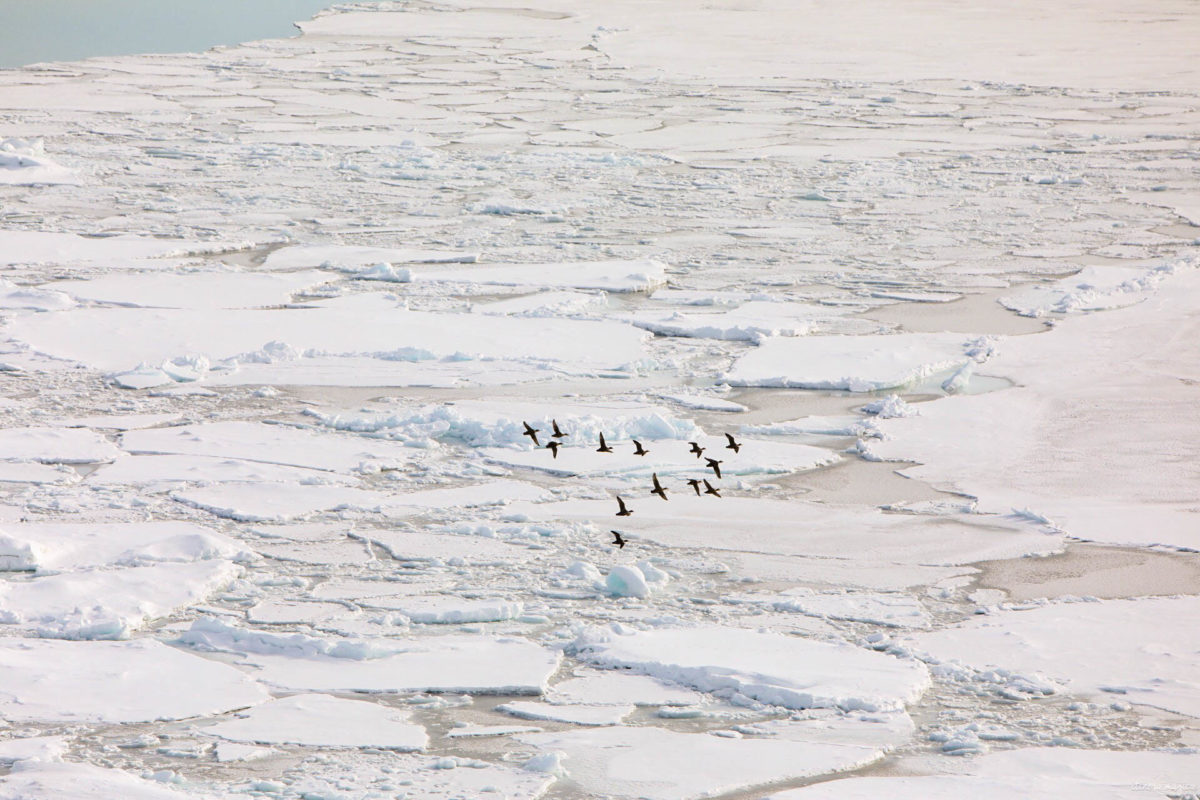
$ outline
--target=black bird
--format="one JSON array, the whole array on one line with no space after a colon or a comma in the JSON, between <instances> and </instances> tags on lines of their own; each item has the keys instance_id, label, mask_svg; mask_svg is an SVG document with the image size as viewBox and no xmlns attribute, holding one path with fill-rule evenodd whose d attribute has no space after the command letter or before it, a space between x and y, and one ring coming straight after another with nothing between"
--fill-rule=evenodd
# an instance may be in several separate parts
<instances>
[{"instance_id":1,"label":"black bird","mask_svg":"<svg viewBox=\"0 0 1200 800\"><path fill-rule=\"evenodd\" d=\"M690 452L696 454L697 458L700 458L702 453L706 448L701 447L695 442L688 442L691 446Z\"/></svg>"},{"instance_id":2,"label":"black bird","mask_svg":"<svg viewBox=\"0 0 1200 800\"><path fill-rule=\"evenodd\" d=\"M532 428L527 422L523 422L524 428L523 435L529 436L532 440L535 446L540 446L540 442L538 440L537 433L539 429Z\"/></svg>"},{"instance_id":3,"label":"black bird","mask_svg":"<svg viewBox=\"0 0 1200 800\"><path fill-rule=\"evenodd\" d=\"M547 449L551 449L554 458L556 459L557 455L557 451L560 445L558 441L550 441L546 446Z\"/></svg>"},{"instance_id":4,"label":"black bird","mask_svg":"<svg viewBox=\"0 0 1200 800\"><path fill-rule=\"evenodd\" d=\"M731 449L736 453L739 453L741 444L735 441L734 437L730 434L726 433L725 435L729 443L726 445L726 449Z\"/></svg>"},{"instance_id":5,"label":"black bird","mask_svg":"<svg viewBox=\"0 0 1200 800\"><path fill-rule=\"evenodd\" d=\"M716 477L719 479L721 478L721 474L719 466L724 461L719 461L715 459L711 458L705 458L707 466L711 467L714 471Z\"/></svg>"},{"instance_id":6,"label":"black bird","mask_svg":"<svg viewBox=\"0 0 1200 800\"><path fill-rule=\"evenodd\" d=\"M615 530L610 530L614 537L613 544L617 545L618 547L623 549L627 541L623 539L619 531Z\"/></svg>"},{"instance_id":7,"label":"black bird","mask_svg":"<svg viewBox=\"0 0 1200 800\"><path fill-rule=\"evenodd\" d=\"M600 442L600 446L597 448L597 452L608 453L613 452L611 448L607 446L604 437L603 433L601 431L599 438Z\"/></svg>"},{"instance_id":8,"label":"black bird","mask_svg":"<svg viewBox=\"0 0 1200 800\"><path fill-rule=\"evenodd\" d=\"M654 487L650 493L659 495L662 499L667 500L666 491L665 489L660 483L656 473L652 473L653 483Z\"/></svg>"},{"instance_id":9,"label":"black bird","mask_svg":"<svg viewBox=\"0 0 1200 800\"><path fill-rule=\"evenodd\" d=\"M635 455L641 456L645 456L649 451L644 449L641 444L638 440L632 440L635 447Z\"/></svg>"},{"instance_id":10,"label":"black bird","mask_svg":"<svg viewBox=\"0 0 1200 800\"><path fill-rule=\"evenodd\" d=\"M697 496L701 496L700 485L701 481L697 479L689 479L687 482L694 490Z\"/></svg>"},{"instance_id":11,"label":"black bird","mask_svg":"<svg viewBox=\"0 0 1200 800\"><path fill-rule=\"evenodd\" d=\"M616 516L628 516L632 515L633 511L627 508L624 502L620 496L617 496L617 500L619 505L619 510L616 514Z\"/></svg>"},{"instance_id":12,"label":"black bird","mask_svg":"<svg viewBox=\"0 0 1200 800\"><path fill-rule=\"evenodd\" d=\"M704 479L703 482L706 488L704 494L711 494L719 497L721 496L719 490L715 488L711 485L707 479Z\"/></svg>"},{"instance_id":13,"label":"black bird","mask_svg":"<svg viewBox=\"0 0 1200 800\"><path fill-rule=\"evenodd\" d=\"M555 438L563 438L569 435L560 430L557 424L556 420L552 420L552 425L553 429L552 436Z\"/></svg>"}]
</instances>

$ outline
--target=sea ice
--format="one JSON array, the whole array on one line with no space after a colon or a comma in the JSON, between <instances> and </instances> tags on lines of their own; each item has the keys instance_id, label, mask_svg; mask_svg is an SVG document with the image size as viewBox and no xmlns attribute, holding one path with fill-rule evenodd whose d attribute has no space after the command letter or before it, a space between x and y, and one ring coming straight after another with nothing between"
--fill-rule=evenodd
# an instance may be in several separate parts
<instances>
[{"instance_id":1,"label":"sea ice","mask_svg":"<svg viewBox=\"0 0 1200 800\"><path fill-rule=\"evenodd\" d=\"M1072 276L1060 279L1048 285L1037 284L1023 287L1016 292L999 298L1001 304L1023 316L1040 317L1050 313L1068 313L1109 309L1135 304L1145 299L1170 272L1162 267L1149 269L1111 266L1089 266Z\"/></svg>"},{"instance_id":2,"label":"sea ice","mask_svg":"<svg viewBox=\"0 0 1200 800\"><path fill-rule=\"evenodd\" d=\"M169 488L185 483L205 484L218 483L300 483L309 485L353 482L353 478L326 471L231 458L188 455L137 455L122 457L111 463L102 466L87 476L85 482L91 485L146 486Z\"/></svg>"},{"instance_id":3,"label":"sea ice","mask_svg":"<svg viewBox=\"0 0 1200 800\"><path fill-rule=\"evenodd\" d=\"M111 274L88 280L55 282L41 288L48 290L57 290L77 299L121 306L184 309L241 309L290 303L293 294L327 283L332 278L329 274L314 270L281 274L225 270L221 271L177 273L171 272Z\"/></svg>"},{"instance_id":4,"label":"sea ice","mask_svg":"<svg viewBox=\"0 0 1200 800\"><path fill-rule=\"evenodd\" d=\"M376 492L344 486L315 485L274 483L224 483L216 486L192 488L174 492L171 498L188 505L208 511L218 516L240 521L255 522L283 522L315 512L348 508L363 508L370 509L378 507L383 496Z\"/></svg>"},{"instance_id":5,"label":"sea ice","mask_svg":"<svg viewBox=\"0 0 1200 800\"><path fill-rule=\"evenodd\" d=\"M254 676L269 684L292 691L336 692L463 692L489 694L541 694L559 663L559 654L523 639L482 635L454 634L432 637L357 641L270 633L243 629L211 621L197 621L181 641L198 647L242 653L241 663L254 667Z\"/></svg>"},{"instance_id":6,"label":"sea ice","mask_svg":"<svg viewBox=\"0 0 1200 800\"><path fill-rule=\"evenodd\" d=\"M374 608L383 608L396 611L415 623L426 624L462 624L504 621L519 618L524 612L523 602L498 599L471 599L447 595L425 595L421 596L404 596L388 598L374 598L363 601L363 605Z\"/></svg>"},{"instance_id":7,"label":"sea ice","mask_svg":"<svg viewBox=\"0 0 1200 800\"><path fill-rule=\"evenodd\" d=\"M287 270L317 267L323 267L350 271L382 262L399 263L437 263L450 262L473 263L478 260L479 253L405 248L389 248L342 245L292 245L275 250L268 255L263 267L270 270Z\"/></svg>"},{"instance_id":8,"label":"sea ice","mask_svg":"<svg viewBox=\"0 0 1200 800\"><path fill-rule=\"evenodd\" d=\"M507 265L482 264L470 267L413 270L412 280L416 282L431 282L590 290L600 290L617 293L645 292L665 284L665 264L651 259L625 260Z\"/></svg>"},{"instance_id":9,"label":"sea ice","mask_svg":"<svg viewBox=\"0 0 1200 800\"><path fill-rule=\"evenodd\" d=\"M69 295L63 292L43 288L23 287L5 279L0 279L0 309L43 311L62 310L73 306L74 302Z\"/></svg>"},{"instance_id":10,"label":"sea ice","mask_svg":"<svg viewBox=\"0 0 1200 800\"><path fill-rule=\"evenodd\" d=\"M409 722L407 711L370 701L343 699L320 694L301 694L265 703L236 714L236 718L201 730L206 733L234 741L262 744L292 744L316 747L377 748L407 752L424 750L429 740L423 727Z\"/></svg>"},{"instance_id":11,"label":"sea ice","mask_svg":"<svg viewBox=\"0 0 1200 800\"><path fill-rule=\"evenodd\" d=\"M552 686L545 698L552 703L571 703L597 705L673 706L692 705L703 702L704 696L690 689L660 681L652 677L619 672L606 671L568 679Z\"/></svg>"},{"instance_id":12,"label":"sea ice","mask_svg":"<svg viewBox=\"0 0 1200 800\"><path fill-rule=\"evenodd\" d=\"M155 782L142 779L117 769L109 769L86 764L57 761L27 760L16 763L9 774L0 777L0 800L52 800L56 798L75 800L180 800L217 800L216 795L191 791L184 793Z\"/></svg>"},{"instance_id":13,"label":"sea ice","mask_svg":"<svg viewBox=\"0 0 1200 800\"><path fill-rule=\"evenodd\" d=\"M363 465L392 466L403 464L411 458L411 451L396 443L319 432L282 425L235 421L220 422L125 432L122 437L122 447L132 454L164 454L205 456L259 462L335 472L350 472Z\"/></svg>"},{"instance_id":14,"label":"sea ice","mask_svg":"<svg viewBox=\"0 0 1200 800\"><path fill-rule=\"evenodd\" d=\"M45 155L43 140L30 141L14 138L0 140L0 184L17 185L37 185L78 184L81 180L76 172L55 162Z\"/></svg>"},{"instance_id":15,"label":"sea ice","mask_svg":"<svg viewBox=\"0 0 1200 800\"><path fill-rule=\"evenodd\" d=\"M579 704L559 705L530 701L512 701L495 707L496 711L503 712L522 719L552 721L587 726L596 726L619 725L625 717L634 712L636 706L607 704L601 705L591 705Z\"/></svg>"},{"instance_id":16,"label":"sea ice","mask_svg":"<svg viewBox=\"0 0 1200 800\"><path fill-rule=\"evenodd\" d=\"M626 727L622 726L522 735L517 738L546 752L564 752L563 764L570 779L588 792L618 797L634 797L646 800L688 800L718 795L785 780L802 778L843 771L868 764L883 756L880 749L852 745L793 742L762 738L724 739L704 733L681 733L650 727Z\"/></svg>"},{"instance_id":17,"label":"sea ice","mask_svg":"<svg viewBox=\"0 0 1200 800\"><path fill-rule=\"evenodd\" d=\"M144 639L122 642L80 642L6 638L0 644L0 716L16 722L92 722L119 723L177 719L221 713L263 702L270 697L260 685L235 668L168 647L160 642Z\"/></svg>"},{"instance_id":18,"label":"sea ice","mask_svg":"<svg viewBox=\"0 0 1200 800\"><path fill-rule=\"evenodd\" d=\"M114 565L134 565L165 561L185 562L212 559L247 559L250 552L228 537L192 523L172 521L122 523L105 522L89 523L5 523L0 527L0 570L33 570L49 572Z\"/></svg>"},{"instance_id":19,"label":"sea ice","mask_svg":"<svg viewBox=\"0 0 1200 800\"><path fill-rule=\"evenodd\" d=\"M730 385L822 389L840 389L859 392L873 391L909 385L940 371L960 367L972 360L970 336L948 333L903 333L883 336L829 336L767 339L757 348L739 357L724 378Z\"/></svg>"},{"instance_id":20,"label":"sea ice","mask_svg":"<svg viewBox=\"0 0 1200 800\"><path fill-rule=\"evenodd\" d=\"M48 463L83 464L112 461L121 454L120 450L101 435L89 430L45 427L25 427L0 430L0 460Z\"/></svg>"},{"instance_id":21,"label":"sea ice","mask_svg":"<svg viewBox=\"0 0 1200 800\"><path fill-rule=\"evenodd\" d=\"M580 658L603 667L628 669L709 692L722 692L744 696L763 703L795 709L831 707L877 711L897 710L918 699L929 685L928 671L920 662L904 660L843 644L832 644L776 634L709 626L686 629L662 629L624 634L604 633L595 628L579 637L571 648Z\"/></svg>"},{"instance_id":22,"label":"sea ice","mask_svg":"<svg viewBox=\"0 0 1200 800\"><path fill-rule=\"evenodd\" d=\"M1006 610L971 618L954 627L913 636L910 644L944 662L965 664L980 670L999 668L1058 681L1067 692L1149 706L1200 718L1200 597L1180 597L1092 602L1053 603L1026 610ZM1098 643L1103 641L1103 657L1096 656Z\"/></svg>"},{"instance_id":23,"label":"sea ice","mask_svg":"<svg viewBox=\"0 0 1200 800\"><path fill-rule=\"evenodd\" d=\"M1017 386L980 395L950 397L922 404L919 417L877 421L884 438L864 442L870 457L921 462L903 473L978 498L980 510L1002 513L1024 510L1077 538L1120 544L1156 544L1200 549L1200 521L1194 501L1195 471L1186 467L1200 461L1196 437L1191 435L1197 400L1191 379L1180 373L1180 364L1200 363L1200 337L1186 335L1200 299L1200 272L1181 262L1160 284L1159 290L1134 306L1067 318L1045 334L1008 338L1001 353L988 361L988 372L1010 378Z\"/></svg>"},{"instance_id":24,"label":"sea ice","mask_svg":"<svg viewBox=\"0 0 1200 800\"><path fill-rule=\"evenodd\" d=\"M796 612L820 618L857 621L898 628L928 628L932 625L931 619L917 599L909 595L900 594L818 593L802 590L789 590L777 595L751 595L748 601L765 605L779 611Z\"/></svg>"},{"instance_id":25,"label":"sea ice","mask_svg":"<svg viewBox=\"0 0 1200 800\"><path fill-rule=\"evenodd\" d=\"M242 573L241 567L224 561L200 561L181 564L163 564L114 570L91 570L0 582L0 621L31 629L44 638L79 639L124 639L147 622L204 601L214 592L228 585Z\"/></svg>"}]
</instances>

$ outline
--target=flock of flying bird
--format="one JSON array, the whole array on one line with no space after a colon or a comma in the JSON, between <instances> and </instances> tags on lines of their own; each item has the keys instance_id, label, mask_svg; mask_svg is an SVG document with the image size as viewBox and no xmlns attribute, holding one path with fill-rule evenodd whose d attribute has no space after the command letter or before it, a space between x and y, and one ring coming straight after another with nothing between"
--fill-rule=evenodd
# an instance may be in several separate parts
<instances>
[{"instance_id":1,"label":"flock of flying bird","mask_svg":"<svg viewBox=\"0 0 1200 800\"><path fill-rule=\"evenodd\" d=\"M708 494L720 497L720 491L706 479L693 479L687 479L687 484L694 490L696 495ZM569 436L559 428L556 420L552 420L551 440L544 447L552 451L552 456L556 459L560 444L559 440ZM656 473L652 473L653 487L649 494L654 494L667 501L667 489L661 485ZM537 436L541 429L532 428L527 422L523 422L524 428L523 434L530 437L535 447L543 447ZM618 494L616 498L619 508L615 515L621 517L632 516L633 510L627 507L623 499ZM721 479L720 465L723 461L712 458L705 458L706 466L712 469L716 478ZM728 443L725 449L731 449L736 453L740 452L741 443L737 442L731 434L725 433ZM602 431L599 435L599 446L595 452L610 453L615 452L607 445ZM695 454L698 459L703 457L703 452L707 449L692 441L689 452ZM643 456L649 453L638 440L631 440L635 448L634 455ZM623 549L626 542L618 531L612 530L615 545ZM701 483L705 488L702 493L700 487Z\"/></svg>"}]
</instances>

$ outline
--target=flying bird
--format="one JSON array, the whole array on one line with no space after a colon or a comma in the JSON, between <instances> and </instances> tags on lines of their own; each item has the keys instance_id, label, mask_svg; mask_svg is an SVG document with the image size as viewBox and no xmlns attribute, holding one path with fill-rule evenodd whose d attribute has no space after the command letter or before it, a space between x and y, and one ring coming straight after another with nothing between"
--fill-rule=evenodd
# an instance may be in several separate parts
<instances>
[{"instance_id":1,"label":"flying bird","mask_svg":"<svg viewBox=\"0 0 1200 800\"><path fill-rule=\"evenodd\" d=\"M701 455L706 448L701 447L695 442L688 442L691 446L690 452L695 454L700 459Z\"/></svg>"},{"instance_id":2,"label":"flying bird","mask_svg":"<svg viewBox=\"0 0 1200 800\"><path fill-rule=\"evenodd\" d=\"M532 428L527 422L523 422L524 428L523 435L529 436L532 440L535 446L541 446L537 436L538 429Z\"/></svg>"},{"instance_id":3,"label":"flying bird","mask_svg":"<svg viewBox=\"0 0 1200 800\"><path fill-rule=\"evenodd\" d=\"M619 505L619 510L616 514L616 516L628 516L632 515L633 511L627 508L623 500L620 496L617 496L617 500Z\"/></svg>"},{"instance_id":4,"label":"flying bird","mask_svg":"<svg viewBox=\"0 0 1200 800\"><path fill-rule=\"evenodd\" d=\"M721 473L719 465L724 462L711 458L705 458L707 465L713 469L716 477L719 479L721 478Z\"/></svg>"},{"instance_id":5,"label":"flying bird","mask_svg":"<svg viewBox=\"0 0 1200 800\"><path fill-rule=\"evenodd\" d=\"M689 479L687 482L694 490L697 496L701 496L700 485L701 481L697 479Z\"/></svg>"},{"instance_id":6,"label":"flying bird","mask_svg":"<svg viewBox=\"0 0 1200 800\"><path fill-rule=\"evenodd\" d=\"M602 431L599 436L600 444L596 452L609 453L613 452L611 448L607 446Z\"/></svg>"},{"instance_id":7,"label":"flying bird","mask_svg":"<svg viewBox=\"0 0 1200 800\"><path fill-rule=\"evenodd\" d=\"M638 440L632 440L635 447L635 455L641 456L645 456L649 451L644 449L641 444Z\"/></svg>"},{"instance_id":8,"label":"flying bird","mask_svg":"<svg viewBox=\"0 0 1200 800\"><path fill-rule=\"evenodd\" d=\"M553 430L552 435L555 438L563 438L569 435L560 430L557 424L556 420L552 420L552 426Z\"/></svg>"},{"instance_id":9,"label":"flying bird","mask_svg":"<svg viewBox=\"0 0 1200 800\"><path fill-rule=\"evenodd\" d=\"M719 490L712 486L707 479L704 479L703 482L706 488L704 494L711 494L719 497L721 496Z\"/></svg>"},{"instance_id":10,"label":"flying bird","mask_svg":"<svg viewBox=\"0 0 1200 800\"><path fill-rule=\"evenodd\" d=\"M613 544L623 549L627 541L623 539L619 531L615 530L610 530L614 537Z\"/></svg>"},{"instance_id":11,"label":"flying bird","mask_svg":"<svg viewBox=\"0 0 1200 800\"><path fill-rule=\"evenodd\" d=\"M726 445L726 449L731 449L736 453L739 453L741 444L735 441L734 437L731 434L727 433L725 435L729 443Z\"/></svg>"},{"instance_id":12,"label":"flying bird","mask_svg":"<svg viewBox=\"0 0 1200 800\"><path fill-rule=\"evenodd\" d=\"M651 494L658 494L663 500L667 500L666 490L660 483L656 473L652 473L653 483L654 487L651 492Z\"/></svg>"},{"instance_id":13,"label":"flying bird","mask_svg":"<svg viewBox=\"0 0 1200 800\"><path fill-rule=\"evenodd\" d=\"M558 441L550 441L545 447L552 450L552 454L555 459L557 458L557 452L560 445Z\"/></svg>"}]
</instances>

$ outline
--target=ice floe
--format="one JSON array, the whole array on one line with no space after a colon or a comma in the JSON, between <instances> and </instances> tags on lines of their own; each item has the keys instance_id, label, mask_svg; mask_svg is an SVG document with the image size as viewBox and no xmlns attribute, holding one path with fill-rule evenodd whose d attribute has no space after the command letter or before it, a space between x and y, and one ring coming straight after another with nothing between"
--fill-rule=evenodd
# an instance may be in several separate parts
<instances>
[{"instance_id":1,"label":"ice floe","mask_svg":"<svg viewBox=\"0 0 1200 800\"><path fill-rule=\"evenodd\" d=\"M1056 748L1025 748L986 755L950 766L922 759L904 765L911 770L928 770L933 774L846 778L771 794L768 800L867 800L884 796L901 800L956 800L967 795L985 800L1005 800L1016 797L1038 800L1139 800L1193 793L1200 784L1200 761L1194 753L1142 752Z\"/></svg>"},{"instance_id":2,"label":"ice floe","mask_svg":"<svg viewBox=\"0 0 1200 800\"><path fill-rule=\"evenodd\" d=\"M665 284L665 263L651 259L586 262L562 262L535 264L501 265L483 264L461 268L419 269L413 271L412 281L424 282L596 290L620 293L625 292L645 292Z\"/></svg>"},{"instance_id":3,"label":"ice floe","mask_svg":"<svg viewBox=\"0 0 1200 800\"><path fill-rule=\"evenodd\" d=\"M283 304L291 301L292 295L328 282L331 278L330 274L317 271L307 271L278 274L226 270L222 271L177 273L171 272L113 274L84 281L63 281L45 285L43 289L58 291L76 299L130 307L189 309L241 309Z\"/></svg>"},{"instance_id":4,"label":"ice floe","mask_svg":"<svg viewBox=\"0 0 1200 800\"><path fill-rule=\"evenodd\" d=\"M122 452L101 435L89 430L42 427L0 429L0 460L70 464L85 464L112 461Z\"/></svg>"},{"instance_id":5,"label":"ice floe","mask_svg":"<svg viewBox=\"0 0 1200 800\"><path fill-rule=\"evenodd\" d=\"M39 522L4 523L0 528L0 570L36 570L43 573L111 565L131 566L165 561L182 562L212 559L245 559L249 551L230 538L193 523L169 521L73 523Z\"/></svg>"},{"instance_id":6,"label":"ice floe","mask_svg":"<svg viewBox=\"0 0 1200 800\"><path fill-rule=\"evenodd\" d=\"M327 434L288 426L249 422L216 422L203 424L125 432L121 440L123 449L134 454L170 454L236 459L335 472L349 472L368 464L390 467L406 463L412 452L395 443L357 437Z\"/></svg>"},{"instance_id":7,"label":"ice floe","mask_svg":"<svg viewBox=\"0 0 1200 800\"><path fill-rule=\"evenodd\" d=\"M58 164L45 155L44 142L40 139L32 141L14 138L0 140L0 184L19 185L41 185L74 184L80 183L80 177L76 171Z\"/></svg>"},{"instance_id":8,"label":"ice floe","mask_svg":"<svg viewBox=\"0 0 1200 800\"><path fill-rule=\"evenodd\" d=\"M540 694L559 663L559 654L520 638L456 634L427 638L384 639L363 641L309 637L298 634L274 634L235 627L213 620L199 620L181 638L181 642L204 649L239 653L256 678L279 688L296 691L393 693L422 691L497 694Z\"/></svg>"},{"instance_id":9,"label":"ice floe","mask_svg":"<svg viewBox=\"0 0 1200 800\"><path fill-rule=\"evenodd\" d=\"M557 705L532 701L513 701L496 706L495 710L503 712L522 719L552 721L585 726L595 726L618 725L627 716L635 711L635 706L610 704L598 705L575 704Z\"/></svg>"},{"instance_id":10,"label":"ice floe","mask_svg":"<svg viewBox=\"0 0 1200 800\"><path fill-rule=\"evenodd\" d=\"M408 752L423 750L429 741L424 728L409 721L407 711L368 701L343 699L321 694L300 694L269 702L237 714L235 718L204 729L206 733L234 741L262 744L291 744L326 747L375 748Z\"/></svg>"},{"instance_id":11,"label":"ice floe","mask_svg":"<svg viewBox=\"0 0 1200 800\"><path fill-rule=\"evenodd\" d=\"M883 336L827 336L767 339L757 348L739 357L724 379L731 385L822 389L840 389L859 392L873 391L910 385L940 371L961 367L974 359L974 342L971 337L949 333L905 333Z\"/></svg>"},{"instance_id":12,"label":"ice floe","mask_svg":"<svg viewBox=\"0 0 1200 800\"><path fill-rule=\"evenodd\" d=\"M703 695L678 685L664 683L652 677L618 672L605 671L571 678L553 685L546 697L549 702L600 705L670 706L693 705L703 701Z\"/></svg>"},{"instance_id":13,"label":"ice floe","mask_svg":"<svg viewBox=\"0 0 1200 800\"><path fill-rule=\"evenodd\" d=\"M7 638L0 642L0 713L8 720L26 722L147 722L221 713L263 702L270 697L260 685L235 668L183 652L153 640L144 639L122 642L79 642Z\"/></svg>"},{"instance_id":14,"label":"ice floe","mask_svg":"<svg viewBox=\"0 0 1200 800\"><path fill-rule=\"evenodd\" d=\"M264 268L272 270L286 270L317 267L322 267L350 271L384 262L391 263L429 263L452 262L473 263L478 260L479 253L406 248L392 248L340 245L313 244L309 245L292 245L273 250L265 259Z\"/></svg>"},{"instance_id":15,"label":"ice floe","mask_svg":"<svg viewBox=\"0 0 1200 800\"><path fill-rule=\"evenodd\" d=\"M1195 477L1178 465L1195 463L1199 455L1187 421L1194 417L1195 390L1178 365L1200 360L1200 344L1182 333L1200 298L1200 273L1185 262L1173 265L1173 274L1163 279L1160 290L1134 306L1069 318L1045 334L1009 338L987 365L988 372L1005 376L1019 385L980 395L950 397L921 405L919 417L877 421L883 437L864 443L870 457L921 462L903 473L978 498L980 509L999 513L1026 512L1073 536L1102 542L1200 547L1200 527L1191 489ZM1136 447L1128 436L1134 429L1140 431Z\"/></svg>"},{"instance_id":16,"label":"ice floe","mask_svg":"<svg viewBox=\"0 0 1200 800\"><path fill-rule=\"evenodd\" d=\"M562 764L571 780L590 793L655 800L683 800L713 796L781 781L838 772L869 764L882 756L882 750L854 745L792 742L763 738L721 738L704 733L683 733L650 727L601 727L589 730L520 735L518 740L534 745L543 751L564 753Z\"/></svg>"},{"instance_id":17,"label":"ice floe","mask_svg":"<svg viewBox=\"0 0 1200 800\"><path fill-rule=\"evenodd\" d=\"M273 483L224 483L216 486L192 488L173 492L172 498L182 503L210 512L217 516L245 522L283 522L315 512L350 508L371 509L379 506L381 497L380 493L346 486L340 486Z\"/></svg>"},{"instance_id":18,"label":"ice floe","mask_svg":"<svg viewBox=\"0 0 1200 800\"><path fill-rule=\"evenodd\" d=\"M322 304L296 309L204 309L88 308L38 314L9 320L6 334L41 353L114 374L129 370L140 364L161 365L183 356L206 358L227 382L302 384L320 382L300 375L347 357L367 359L374 367L404 374L406 366L420 374L423 362L450 359L450 363L496 359L518 362L535 371L554 365L575 370L619 368L642 360L644 332L620 322L550 319L408 311L391 302L373 300ZM243 362L253 367L238 378L236 367ZM397 380L395 386L412 379Z\"/></svg>"},{"instance_id":19,"label":"ice floe","mask_svg":"<svg viewBox=\"0 0 1200 800\"><path fill-rule=\"evenodd\" d=\"M1182 597L1049 604L1026 610L1006 610L970 619L954 627L913 636L912 645L946 663L946 671L953 672L954 662L979 670L1004 669L1043 683L1047 680L1058 682L1061 691L1155 707L1200 718L1200 608L1200 598ZM1096 657L1097 642L1103 642L1104 657Z\"/></svg>"},{"instance_id":20,"label":"ice floe","mask_svg":"<svg viewBox=\"0 0 1200 800\"><path fill-rule=\"evenodd\" d=\"M11 772L0 777L0 800L40 800L52 798L71 798L75 800L108 800L119 797L123 800L181 800L186 797L201 800L216 800L217 795L200 792L183 793L158 782L143 779L117 769L104 768L87 764L39 760L25 760L17 763Z\"/></svg>"},{"instance_id":21,"label":"ice floe","mask_svg":"<svg viewBox=\"0 0 1200 800\"><path fill-rule=\"evenodd\" d=\"M881 325L865 320L845 317L845 312L835 308L799 303L751 301L732 309L716 312L640 312L627 318L632 324L660 335L726 340L747 341L758 344L772 337L799 337L818 332L834 332L842 334L874 332L880 330Z\"/></svg>"},{"instance_id":22,"label":"ice floe","mask_svg":"<svg viewBox=\"0 0 1200 800\"><path fill-rule=\"evenodd\" d=\"M839 593L817 593L808 589L791 589L778 594L747 595L730 598L737 601L765 605L777 611L794 612L825 619L860 621L894 628L931 628L931 619L918 600L912 596L899 594Z\"/></svg>"},{"instance_id":23,"label":"ice floe","mask_svg":"<svg viewBox=\"0 0 1200 800\"><path fill-rule=\"evenodd\" d=\"M114 570L94 570L0 582L0 622L32 630L44 638L79 639L123 639L150 620L166 616L204 601L212 594L235 580L243 572L239 566L223 561L201 561L187 564L163 564Z\"/></svg>"},{"instance_id":24,"label":"ice floe","mask_svg":"<svg viewBox=\"0 0 1200 800\"><path fill-rule=\"evenodd\" d=\"M23 287L5 279L0 279L0 309L43 311L61 310L72 307L75 303L69 295L63 292L50 289L31 287Z\"/></svg>"},{"instance_id":25,"label":"ice floe","mask_svg":"<svg viewBox=\"0 0 1200 800\"><path fill-rule=\"evenodd\" d=\"M1166 266L1149 269L1111 266L1089 266L1070 277L1060 279L1048 285L1034 285L1023 287L1017 292L998 298L1002 305L1024 316L1040 317L1050 313L1068 313L1109 309L1135 304L1145 299L1172 270Z\"/></svg>"},{"instance_id":26,"label":"ice floe","mask_svg":"<svg viewBox=\"0 0 1200 800\"><path fill-rule=\"evenodd\" d=\"M849 710L887 711L900 709L919 698L929 684L929 674L920 662L906 661L848 645L813 641L771 633L706 626L686 629L663 629L622 634L593 630L580 637L572 647L580 658L601 666L626 669L710 692L719 692L793 709L833 707Z\"/></svg>"}]
</instances>

